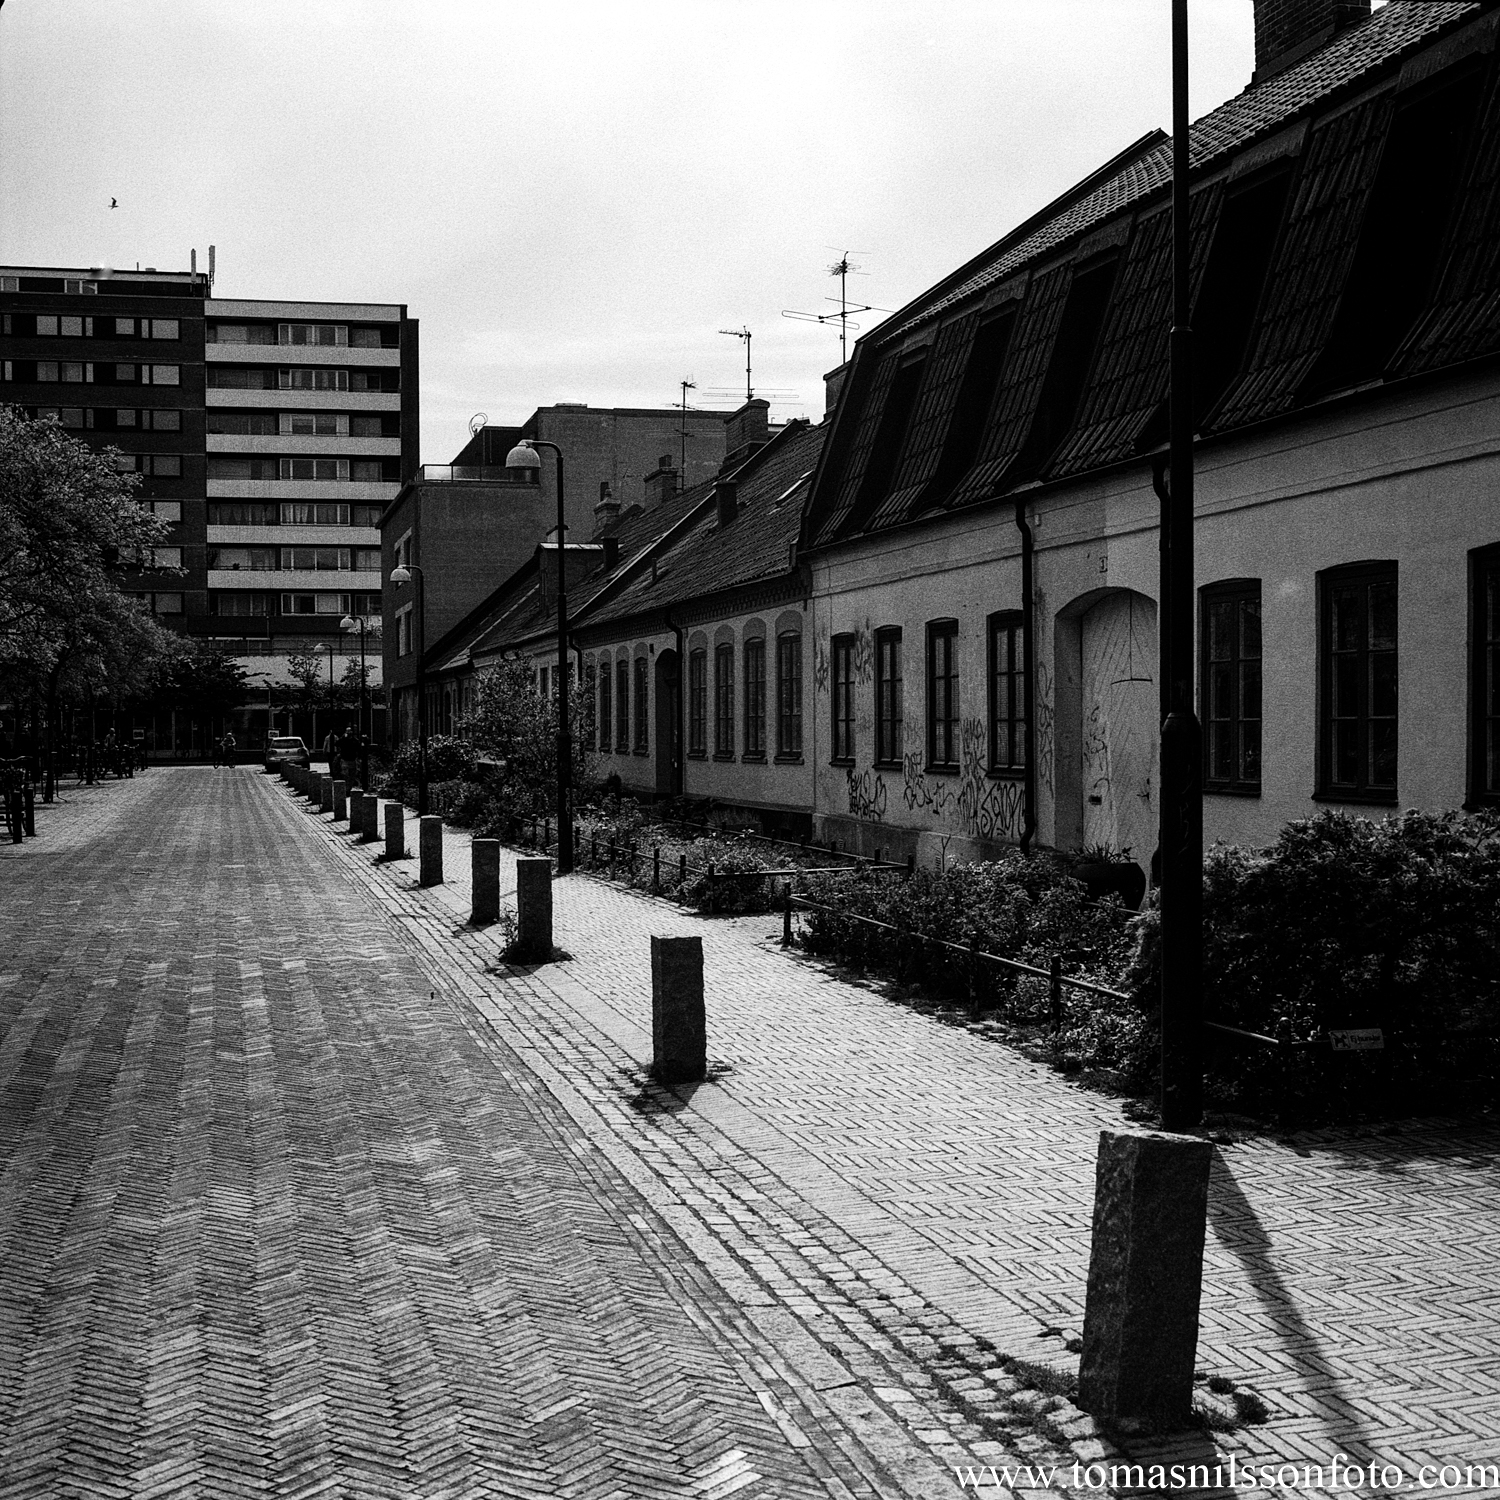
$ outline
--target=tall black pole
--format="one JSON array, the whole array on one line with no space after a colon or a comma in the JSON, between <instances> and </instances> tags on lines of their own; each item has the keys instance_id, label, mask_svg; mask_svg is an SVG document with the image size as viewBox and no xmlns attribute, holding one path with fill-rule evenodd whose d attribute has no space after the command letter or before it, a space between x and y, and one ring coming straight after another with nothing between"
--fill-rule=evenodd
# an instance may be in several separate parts
<instances>
[{"instance_id":1,"label":"tall black pole","mask_svg":"<svg viewBox=\"0 0 1500 1500\"><path fill-rule=\"evenodd\" d=\"M369 769L370 721L366 658L366 640L367 620L361 615L359 622L361 654L360 673L361 702L360 706L361 730L362 787L368 789L370 784Z\"/></svg>"},{"instance_id":2,"label":"tall black pole","mask_svg":"<svg viewBox=\"0 0 1500 1500\"><path fill-rule=\"evenodd\" d=\"M1166 1130L1190 1130L1202 1117L1202 883L1201 732L1194 701L1194 586L1193 413L1190 287L1188 65L1187 0L1172 0L1173 118L1172 247L1173 310L1171 334L1169 491L1164 502L1160 626L1163 633L1161 703L1163 715L1160 766L1161 992L1161 1117Z\"/></svg>"},{"instance_id":3,"label":"tall black pole","mask_svg":"<svg viewBox=\"0 0 1500 1500\"><path fill-rule=\"evenodd\" d=\"M558 845L557 868L559 874L571 873L573 869L573 813L571 796L572 742L570 725L567 663L568 627L566 584L564 461L562 451L557 444L545 440L527 439L532 448L549 448L555 454L557 502L557 654L556 677L557 723L556 750L556 788L558 823Z\"/></svg>"},{"instance_id":4,"label":"tall black pole","mask_svg":"<svg viewBox=\"0 0 1500 1500\"><path fill-rule=\"evenodd\" d=\"M425 576L420 566L410 566L416 581L415 609L418 616L421 635L421 650L419 654L417 678L419 738L418 814L422 816L428 815L428 738L427 709L425 697Z\"/></svg>"}]
</instances>

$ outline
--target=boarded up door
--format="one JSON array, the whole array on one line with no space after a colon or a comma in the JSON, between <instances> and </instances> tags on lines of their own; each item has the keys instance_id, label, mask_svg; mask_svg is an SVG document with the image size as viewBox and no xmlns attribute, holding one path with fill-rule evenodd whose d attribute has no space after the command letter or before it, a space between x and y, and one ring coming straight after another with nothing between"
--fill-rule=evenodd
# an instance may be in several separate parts
<instances>
[{"instance_id":1,"label":"boarded up door","mask_svg":"<svg viewBox=\"0 0 1500 1500\"><path fill-rule=\"evenodd\" d=\"M1157 660L1155 603L1138 594L1123 590L1103 598L1084 615L1081 626L1081 665L1083 844L1130 850L1133 859L1146 870L1158 840L1156 798L1159 730L1159 709L1155 675Z\"/></svg>"}]
</instances>

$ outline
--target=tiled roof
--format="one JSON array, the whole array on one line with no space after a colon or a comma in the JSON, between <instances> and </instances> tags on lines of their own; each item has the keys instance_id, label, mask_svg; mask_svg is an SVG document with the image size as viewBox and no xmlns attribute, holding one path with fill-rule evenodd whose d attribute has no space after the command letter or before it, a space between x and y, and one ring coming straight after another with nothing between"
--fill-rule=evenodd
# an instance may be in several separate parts
<instances>
[{"instance_id":1,"label":"tiled roof","mask_svg":"<svg viewBox=\"0 0 1500 1500\"><path fill-rule=\"evenodd\" d=\"M644 570L599 608L585 611L579 628L587 629L788 573L792 569L791 548L797 537L802 504L826 434L826 424L813 427L799 422L753 461L737 483L737 518L722 528L712 508L680 539L664 551L656 570Z\"/></svg>"}]
</instances>

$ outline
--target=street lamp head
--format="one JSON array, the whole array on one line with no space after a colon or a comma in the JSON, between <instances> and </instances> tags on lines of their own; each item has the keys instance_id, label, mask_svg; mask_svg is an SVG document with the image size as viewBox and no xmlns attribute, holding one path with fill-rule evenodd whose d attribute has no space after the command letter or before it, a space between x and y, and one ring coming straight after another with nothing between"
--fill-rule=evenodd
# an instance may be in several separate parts
<instances>
[{"instance_id":1,"label":"street lamp head","mask_svg":"<svg viewBox=\"0 0 1500 1500\"><path fill-rule=\"evenodd\" d=\"M514 469L537 470L541 465L540 455L530 444L523 440L508 452L506 459L506 467Z\"/></svg>"},{"instance_id":2,"label":"street lamp head","mask_svg":"<svg viewBox=\"0 0 1500 1500\"><path fill-rule=\"evenodd\" d=\"M409 567L404 564L399 564L391 571L390 578L395 585L404 585L411 581L413 575Z\"/></svg>"},{"instance_id":3,"label":"street lamp head","mask_svg":"<svg viewBox=\"0 0 1500 1500\"><path fill-rule=\"evenodd\" d=\"M328 654L332 652L332 646L327 642L317 642L312 649L315 654Z\"/></svg>"},{"instance_id":4,"label":"street lamp head","mask_svg":"<svg viewBox=\"0 0 1500 1500\"><path fill-rule=\"evenodd\" d=\"M350 615L345 615L340 622L340 628L346 632L353 632L357 627L357 621Z\"/></svg>"}]
</instances>

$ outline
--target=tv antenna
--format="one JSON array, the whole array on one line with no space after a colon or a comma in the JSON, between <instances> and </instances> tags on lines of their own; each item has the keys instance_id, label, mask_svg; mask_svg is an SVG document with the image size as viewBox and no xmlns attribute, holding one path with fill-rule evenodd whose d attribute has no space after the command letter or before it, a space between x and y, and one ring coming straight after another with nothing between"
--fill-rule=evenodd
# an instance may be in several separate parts
<instances>
[{"instance_id":1,"label":"tv antenna","mask_svg":"<svg viewBox=\"0 0 1500 1500\"><path fill-rule=\"evenodd\" d=\"M686 448L687 434L686 415L688 410L687 393L690 389L696 389L696 383L690 378L685 378L679 382L681 390L680 463L679 470L679 483L686 489Z\"/></svg>"},{"instance_id":2,"label":"tv antenna","mask_svg":"<svg viewBox=\"0 0 1500 1500\"><path fill-rule=\"evenodd\" d=\"M738 338L744 340L746 359L745 373L746 381L746 401L753 399L753 388L751 382L751 345L752 333L747 326L740 329L719 329L721 334Z\"/></svg>"},{"instance_id":3,"label":"tv antenna","mask_svg":"<svg viewBox=\"0 0 1500 1500\"><path fill-rule=\"evenodd\" d=\"M890 312L894 310L863 304L850 305L847 298L847 279L850 274L864 274L861 267L848 260L851 253L864 253L844 251L837 262L827 268L828 274L840 278L840 296L836 299L829 297L824 300L839 301L839 312L823 315L793 310L783 310L783 316L797 320L826 324L837 320L840 326L841 364L847 362L847 333L851 328L858 333L862 325L851 321L851 315L869 311Z\"/></svg>"},{"instance_id":4,"label":"tv antenna","mask_svg":"<svg viewBox=\"0 0 1500 1500\"><path fill-rule=\"evenodd\" d=\"M476 436L488 423L488 415L483 412L478 412L469 420L468 427L471 436Z\"/></svg>"}]
</instances>

